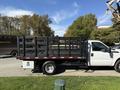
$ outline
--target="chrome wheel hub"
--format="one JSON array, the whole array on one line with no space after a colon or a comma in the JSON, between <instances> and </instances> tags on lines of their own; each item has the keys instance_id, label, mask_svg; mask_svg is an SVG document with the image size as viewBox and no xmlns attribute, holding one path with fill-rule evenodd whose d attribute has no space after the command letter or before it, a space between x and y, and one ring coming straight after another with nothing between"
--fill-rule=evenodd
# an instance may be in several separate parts
<instances>
[{"instance_id":1,"label":"chrome wheel hub","mask_svg":"<svg viewBox=\"0 0 120 90\"><path fill-rule=\"evenodd\" d=\"M48 73L53 73L54 71L54 66L51 64L47 64L45 67L45 71Z\"/></svg>"}]
</instances>

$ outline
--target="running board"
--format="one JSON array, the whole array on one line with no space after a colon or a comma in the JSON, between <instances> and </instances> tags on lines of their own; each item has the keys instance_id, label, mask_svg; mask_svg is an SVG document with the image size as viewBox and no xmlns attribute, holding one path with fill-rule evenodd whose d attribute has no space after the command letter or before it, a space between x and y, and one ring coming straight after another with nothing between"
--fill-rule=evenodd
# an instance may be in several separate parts
<instances>
[{"instance_id":1,"label":"running board","mask_svg":"<svg viewBox=\"0 0 120 90\"><path fill-rule=\"evenodd\" d=\"M88 68L88 65L85 63L78 64L70 63L64 63L60 65L64 66L68 66L73 67L84 68Z\"/></svg>"}]
</instances>

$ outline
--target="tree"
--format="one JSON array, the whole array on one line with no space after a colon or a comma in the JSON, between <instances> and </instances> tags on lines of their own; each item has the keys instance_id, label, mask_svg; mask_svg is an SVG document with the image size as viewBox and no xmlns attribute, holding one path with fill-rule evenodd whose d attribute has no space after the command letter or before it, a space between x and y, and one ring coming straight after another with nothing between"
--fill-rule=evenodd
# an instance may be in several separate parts
<instances>
[{"instance_id":1,"label":"tree","mask_svg":"<svg viewBox=\"0 0 120 90\"><path fill-rule=\"evenodd\" d=\"M0 34L5 35L20 35L18 25L20 25L20 21L19 18L14 17L0 16Z\"/></svg>"},{"instance_id":2,"label":"tree","mask_svg":"<svg viewBox=\"0 0 120 90\"><path fill-rule=\"evenodd\" d=\"M117 22L116 19L113 18L112 21L113 25L112 28L116 31L120 31L120 22Z\"/></svg>"},{"instance_id":3,"label":"tree","mask_svg":"<svg viewBox=\"0 0 120 90\"><path fill-rule=\"evenodd\" d=\"M81 16L75 20L71 26L70 25L67 31L64 35L66 37L74 37L83 36L89 38L90 38L90 35L92 31L96 29L97 20L95 16L96 15L90 14L88 14L84 16Z\"/></svg>"},{"instance_id":4,"label":"tree","mask_svg":"<svg viewBox=\"0 0 120 90\"><path fill-rule=\"evenodd\" d=\"M90 34L91 38L91 39L95 40L99 40L107 44L108 45L112 45L117 42L119 42L120 36L120 32L118 31L113 30L113 28L109 28L107 29L100 29L92 31L91 36Z\"/></svg>"},{"instance_id":5,"label":"tree","mask_svg":"<svg viewBox=\"0 0 120 90\"><path fill-rule=\"evenodd\" d=\"M14 17L0 16L0 34L11 35L30 35L30 31L32 30L34 34L34 36L53 36L54 34L54 33L49 26L49 25L51 22L51 21L48 16L49 15L44 15L42 16L34 14L33 16L26 15L19 17Z\"/></svg>"},{"instance_id":6,"label":"tree","mask_svg":"<svg viewBox=\"0 0 120 90\"><path fill-rule=\"evenodd\" d=\"M49 26L50 22L51 24L51 20L49 19L47 15L43 16L40 16L35 14L31 17L30 22L31 29L34 31L34 35L39 36L51 36L53 33L50 27Z\"/></svg>"},{"instance_id":7,"label":"tree","mask_svg":"<svg viewBox=\"0 0 120 90\"><path fill-rule=\"evenodd\" d=\"M21 17L20 20L20 30L23 36L24 35L30 35L30 30L31 26L30 25L30 21L31 17L27 15L25 15Z\"/></svg>"}]
</instances>

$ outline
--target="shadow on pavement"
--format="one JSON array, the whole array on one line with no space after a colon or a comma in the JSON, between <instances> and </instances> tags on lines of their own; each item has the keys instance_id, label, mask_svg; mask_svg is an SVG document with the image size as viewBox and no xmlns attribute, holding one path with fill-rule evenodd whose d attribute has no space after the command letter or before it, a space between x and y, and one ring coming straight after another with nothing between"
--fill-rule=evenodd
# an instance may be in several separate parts
<instances>
[{"instance_id":1,"label":"shadow on pavement","mask_svg":"<svg viewBox=\"0 0 120 90\"><path fill-rule=\"evenodd\" d=\"M16 56L8 55L0 55L0 59L11 58Z\"/></svg>"},{"instance_id":2,"label":"shadow on pavement","mask_svg":"<svg viewBox=\"0 0 120 90\"><path fill-rule=\"evenodd\" d=\"M56 75L57 74L63 73L67 70L74 70L79 71L77 70L82 70L87 73L93 73L95 71L102 71L100 70L104 71L108 70L109 71L114 70L114 67L94 67L84 68L70 67L61 67L63 68L58 68L57 71Z\"/></svg>"},{"instance_id":3,"label":"shadow on pavement","mask_svg":"<svg viewBox=\"0 0 120 90\"><path fill-rule=\"evenodd\" d=\"M107 71L111 70L115 70L114 69L113 67L91 67L88 69L79 68L73 67L58 67L56 71L55 75L63 73L67 70L74 70L79 71L77 70L82 70L86 73L93 73L95 71L100 71L101 70L103 71L106 70L104 71L109 70ZM35 69L37 70L32 70L33 73L42 73L42 70L37 69L39 70Z\"/></svg>"}]
</instances>

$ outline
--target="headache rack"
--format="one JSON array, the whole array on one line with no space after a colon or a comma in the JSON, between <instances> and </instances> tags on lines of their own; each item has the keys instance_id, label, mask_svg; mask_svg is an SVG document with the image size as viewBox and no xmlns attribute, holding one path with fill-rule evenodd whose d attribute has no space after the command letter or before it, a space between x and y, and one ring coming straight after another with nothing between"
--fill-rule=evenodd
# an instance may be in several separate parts
<instances>
[{"instance_id":1,"label":"headache rack","mask_svg":"<svg viewBox=\"0 0 120 90\"><path fill-rule=\"evenodd\" d=\"M86 39L83 39L79 37L33 37L29 36L25 37L24 36L22 37L18 37L17 40L17 44L18 54L17 58L23 60L37 60L52 59L56 60L61 59L65 60L70 59L83 59L87 60L88 54L88 43Z\"/></svg>"}]
</instances>

